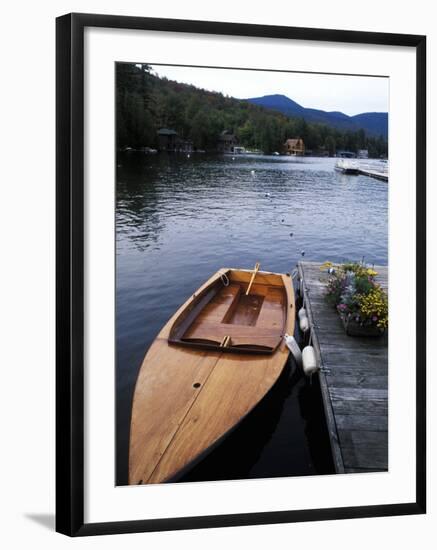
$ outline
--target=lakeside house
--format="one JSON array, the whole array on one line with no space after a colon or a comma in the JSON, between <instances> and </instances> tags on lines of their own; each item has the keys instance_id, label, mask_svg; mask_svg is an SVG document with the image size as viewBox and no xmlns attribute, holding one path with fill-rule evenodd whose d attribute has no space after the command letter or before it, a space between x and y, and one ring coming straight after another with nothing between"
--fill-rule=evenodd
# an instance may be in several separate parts
<instances>
[{"instance_id":1,"label":"lakeside house","mask_svg":"<svg viewBox=\"0 0 437 550\"><path fill-rule=\"evenodd\" d=\"M225 129L218 137L218 141L217 146L218 151L224 153L234 153L234 149L238 144L238 140L236 136L231 132Z\"/></svg>"},{"instance_id":2,"label":"lakeside house","mask_svg":"<svg viewBox=\"0 0 437 550\"><path fill-rule=\"evenodd\" d=\"M362 159L368 159L368 150L366 149L359 149L357 153L357 158Z\"/></svg>"},{"instance_id":3,"label":"lakeside house","mask_svg":"<svg viewBox=\"0 0 437 550\"><path fill-rule=\"evenodd\" d=\"M158 146L160 151L175 152L179 152L190 153L193 149L193 145L192 141L181 138L175 130L166 128L162 128L157 131L158 137Z\"/></svg>"},{"instance_id":4,"label":"lakeside house","mask_svg":"<svg viewBox=\"0 0 437 550\"><path fill-rule=\"evenodd\" d=\"M285 154L297 156L301 156L305 155L305 147L303 139L299 138L288 138L284 144Z\"/></svg>"},{"instance_id":5,"label":"lakeside house","mask_svg":"<svg viewBox=\"0 0 437 550\"><path fill-rule=\"evenodd\" d=\"M157 131L158 137L158 142L159 150L170 151L174 151L175 149L178 136L177 132L172 129L162 128Z\"/></svg>"}]
</instances>

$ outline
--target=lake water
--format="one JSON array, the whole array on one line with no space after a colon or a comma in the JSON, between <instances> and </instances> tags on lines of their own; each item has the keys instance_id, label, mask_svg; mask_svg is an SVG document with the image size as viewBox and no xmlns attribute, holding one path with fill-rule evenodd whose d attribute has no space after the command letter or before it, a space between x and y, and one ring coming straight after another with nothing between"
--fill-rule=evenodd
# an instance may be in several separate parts
<instances>
[{"instance_id":1,"label":"lake water","mask_svg":"<svg viewBox=\"0 0 437 550\"><path fill-rule=\"evenodd\" d=\"M148 155L132 152L118 155L116 225L117 282L116 295L117 365L116 385L117 399L117 484L126 484L131 399L138 371L145 353L156 335L175 310L208 278L221 267L252 268L258 260L264 270L290 273L300 259L322 261L364 260L369 263L387 264L388 246L388 183L362 176L342 175L334 170L335 159L254 156L164 155ZM266 404L262 404L228 441L183 480L225 479L330 473L332 471L317 386L309 387L298 373L285 372Z\"/></svg>"}]
</instances>

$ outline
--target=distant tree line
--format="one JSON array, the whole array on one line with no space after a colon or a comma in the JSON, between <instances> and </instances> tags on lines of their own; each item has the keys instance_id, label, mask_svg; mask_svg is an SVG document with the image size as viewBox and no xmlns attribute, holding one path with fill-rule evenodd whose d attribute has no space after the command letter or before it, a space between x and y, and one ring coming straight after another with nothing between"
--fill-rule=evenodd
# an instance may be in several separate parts
<instances>
[{"instance_id":1,"label":"distant tree line","mask_svg":"<svg viewBox=\"0 0 437 550\"><path fill-rule=\"evenodd\" d=\"M281 152L286 139L298 137L303 139L307 150L315 152L328 151L331 156L340 149L355 152L359 149L367 149L371 157L387 156L387 141L381 136L377 138L368 136L363 129L356 131L342 131L323 124L306 122L303 118L294 118L236 99L156 76L148 65L116 63L117 145L119 149L126 147L158 147L157 130L161 128L174 129L182 139L192 140L194 149L213 151L217 148L218 135L225 130L235 134L241 146L261 150L266 153Z\"/></svg>"}]
</instances>

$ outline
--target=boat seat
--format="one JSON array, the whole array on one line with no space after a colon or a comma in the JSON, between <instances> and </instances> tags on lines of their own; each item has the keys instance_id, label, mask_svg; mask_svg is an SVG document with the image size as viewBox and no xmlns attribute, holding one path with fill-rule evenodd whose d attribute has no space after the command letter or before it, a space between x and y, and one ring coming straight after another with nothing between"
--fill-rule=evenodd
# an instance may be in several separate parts
<instances>
[{"instance_id":1,"label":"boat seat","mask_svg":"<svg viewBox=\"0 0 437 550\"><path fill-rule=\"evenodd\" d=\"M237 325L222 323L198 322L196 320L183 337L182 340L186 342L195 341L202 341L220 345L226 335L231 337L231 346L259 346L271 348L275 348L280 340L282 327L278 328L269 328L253 326Z\"/></svg>"},{"instance_id":2,"label":"boat seat","mask_svg":"<svg viewBox=\"0 0 437 550\"><path fill-rule=\"evenodd\" d=\"M284 325L285 320L284 307L285 298L284 293L281 289L270 287L267 292L263 303L255 327L277 329L281 330Z\"/></svg>"},{"instance_id":3,"label":"boat seat","mask_svg":"<svg viewBox=\"0 0 437 550\"><path fill-rule=\"evenodd\" d=\"M283 334L286 314L284 308L286 298L283 288L279 288L272 285L258 284L253 285L253 290L247 297L245 293L247 284L238 282L225 287L221 287L212 299L207 302L200 312L185 321L185 326L181 327L179 341L186 344L211 346L222 348L252 348L270 352L278 346Z\"/></svg>"}]
</instances>

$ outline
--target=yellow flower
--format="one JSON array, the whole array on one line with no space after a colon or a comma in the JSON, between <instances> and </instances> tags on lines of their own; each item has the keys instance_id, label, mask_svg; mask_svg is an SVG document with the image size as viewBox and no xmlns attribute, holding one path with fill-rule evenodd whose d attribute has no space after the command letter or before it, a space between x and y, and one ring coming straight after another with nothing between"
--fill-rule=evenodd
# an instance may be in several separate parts
<instances>
[{"instance_id":1,"label":"yellow flower","mask_svg":"<svg viewBox=\"0 0 437 550\"><path fill-rule=\"evenodd\" d=\"M388 301L387 296L380 286L377 286L366 295L359 295L357 296L360 308L360 311L364 318L372 319L376 316L377 326L384 329L388 324Z\"/></svg>"},{"instance_id":2,"label":"yellow flower","mask_svg":"<svg viewBox=\"0 0 437 550\"><path fill-rule=\"evenodd\" d=\"M319 269L322 271L329 268L333 266L332 262L328 261L325 262L321 265Z\"/></svg>"},{"instance_id":3,"label":"yellow flower","mask_svg":"<svg viewBox=\"0 0 437 550\"><path fill-rule=\"evenodd\" d=\"M370 276L374 276L379 275L377 274L379 273L374 270L370 268L367 269L367 274Z\"/></svg>"}]
</instances>

